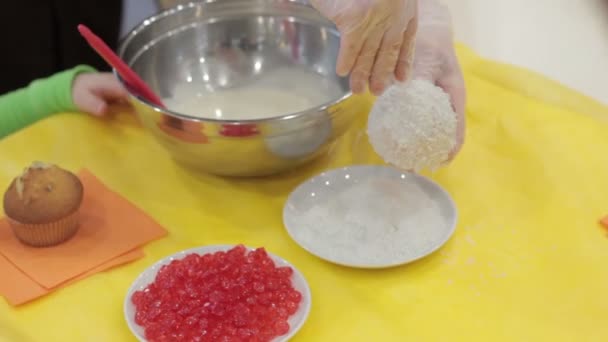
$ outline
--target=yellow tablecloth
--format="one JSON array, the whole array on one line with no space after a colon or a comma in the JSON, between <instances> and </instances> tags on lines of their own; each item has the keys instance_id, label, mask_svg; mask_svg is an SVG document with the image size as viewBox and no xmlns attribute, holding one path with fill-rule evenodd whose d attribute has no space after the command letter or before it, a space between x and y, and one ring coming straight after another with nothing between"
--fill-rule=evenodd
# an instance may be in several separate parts
<instances>
[{"instance_id":1,"label":"yellow tablecloth","mask_svg":"<svg viewBox=\"0 0 608 342\"><path fill-rule=\"evenodd\" d=\"M95 276L28 305L13 309L0 299L0 340L17 341L133 341L121 315L125 291L137 274L159 258L176 251L205 244L234 243L262 246L294 263L306 275L313 292L313 308L309 319L296 341L608 341L608 236L596 222L608 209L608 108L527 71L481 59L465 48L458 47L469 91L467 144L455 162L432 177L449 189L459 207L460 221L455 236L440 252L412 265L383 271L352 270L323 262L300 249L284 232L280 216L285 198L296 185L321 170L351 163L378 163L363 135L364 115L327 158L296 173L265 180L229 180L207 176L198 178L175 166L166 153L127 114L105 123L83 115L66 114L53 117L0 142L0 184L6 185L31 160L48 160L72 169L89 168L107 184L148 212L170 231L170 236L145 248L148 257L130 265Z\"/></svg>"}]
</instances>

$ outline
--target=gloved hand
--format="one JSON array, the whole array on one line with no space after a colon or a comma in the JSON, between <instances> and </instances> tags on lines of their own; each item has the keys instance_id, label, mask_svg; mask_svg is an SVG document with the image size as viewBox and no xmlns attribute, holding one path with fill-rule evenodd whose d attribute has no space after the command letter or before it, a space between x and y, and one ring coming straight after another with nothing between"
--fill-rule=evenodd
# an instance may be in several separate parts
<instances>
[{"instance_id":1,"label":"gloved hand","mask_svg":"<svg viewBox=\"0 0 608 342\"><path fill-rule=\"evenodd\" d=\"M452 34L452 25L449 10L437 0L419 0L419 21L412 73L412 79L423 79L431 82L445 91L450 96L453 107L458 117L457 138L457 144L450 156L450 160L458 153L464 143L465 127L465 113L466 91L462 73L454 50Z\"/></svg>"},{"instance_id":2,"label":"gloved hand","mask_svg":"<svg viewBox=\"0 0 608 342\"><path fill-rule=\"evenodd\" d=\"M417 23L417 6L418 0L311 0L312 5L323 15L334 22L341 34L341 43L337 66L337 74L341 76L351 75L351 89L356 93L364 92L369 83L371 92L379 96L394 79L406 81L411 66Z\"/></svg>"}]
</instances>

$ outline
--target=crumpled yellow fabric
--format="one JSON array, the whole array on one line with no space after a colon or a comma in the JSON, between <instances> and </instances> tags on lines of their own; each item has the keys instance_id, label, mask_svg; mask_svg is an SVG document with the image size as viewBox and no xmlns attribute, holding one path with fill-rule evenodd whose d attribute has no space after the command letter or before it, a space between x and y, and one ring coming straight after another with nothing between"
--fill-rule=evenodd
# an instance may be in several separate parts
<instances>
[{"instance_id":1,"label":"crumpled yellow fabric","mask_svg":"<svg viewBox=\"0 0 608 342\"><path fill-rule=\"evenodd\" d=\"M377 271L357 270L335 266L311 256L291 241L282 226L281 209L288 193L301 182L324 169L354 163L378 163L364 135L365 115L331 152L329 156L297 172L263 180L230 180L208 176L196 177L175 166L166 153L126 114L103 123L83 115L66 114L54 117L0 142L0 184L5 184L32 160L47 160L75 170L86 166L107 184L148 212L170 231L170 236L146 247L147 257L130 265L95 276L28 305L15 309L0 300L0 341L134 341L123 320L122 308L125 292L138 273L158 259L179 250L207 244L243 243L263 247L291 261L306 275L313 292L313 307L308 322L293 341L608 341L608 234L596 222L608 209L608 108L535 74L517 68L484 60L462 46L457 49L464 69L469 94L467 142L463 150L454 163L432 176L449 190L458 205L460 220L456 234L442 250L426 259L404 267Z\"/></svg>"}]
</instances>

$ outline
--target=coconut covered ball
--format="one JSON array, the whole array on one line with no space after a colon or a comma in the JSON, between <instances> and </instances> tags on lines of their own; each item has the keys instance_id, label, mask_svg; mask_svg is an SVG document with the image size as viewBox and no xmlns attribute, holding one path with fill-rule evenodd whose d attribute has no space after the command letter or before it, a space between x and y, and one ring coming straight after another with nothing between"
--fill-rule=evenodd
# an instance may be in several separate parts
<instances>
[{"instance_id":1,"label":"coconut covered ball","mask_svg":"<svg viewBox=\"0 0 608 342\"><path fill-rule=\"evenodd\" d=\"M388 163L405 170L419 171L427 169L435 170L448 160L450 154L457 144L457 117L451 105L449 96L442 89L427 81L421 80L414 80L405 84L397 84L388 89L384 94L377 99L369 115L367 132L371 144L376 152Z\"/></svg>"}]
</instances>

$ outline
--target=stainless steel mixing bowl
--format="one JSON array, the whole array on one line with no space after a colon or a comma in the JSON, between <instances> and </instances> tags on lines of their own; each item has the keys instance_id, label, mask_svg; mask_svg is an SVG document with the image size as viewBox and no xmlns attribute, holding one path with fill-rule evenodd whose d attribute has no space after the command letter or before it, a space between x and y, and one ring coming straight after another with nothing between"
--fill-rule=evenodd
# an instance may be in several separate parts
<instances>
[{"instance_id":1,"label":"stainless steel mixing bowl","mask_svg":"<svg viewBox=\"0 0 608 342\"><path fill-rule=\"evenodd\" d=\"M351 94L347 79L337 77L334 70L339 46L339 35L334 26L302 0L210 0L178 6L146 20L129 34L121 44L118 54L164 99L172 96L177 84L188 82L199 82L209 89L219 92L246 84L254 84L259 77L279 67L302 68L323 76L319 87L331 85L340 89L339 95L307 110L259 120L219 120L210 112L192 116L157 107L131 91L131 100L142 123L170 153L175 160L189 168L224 176L257 176L268 175L291 169L303 164L326 152L331 143L344 133L360 107L362 99ZM295 79L285 82L299 82Z\"/></svg>"}]
</instances>

